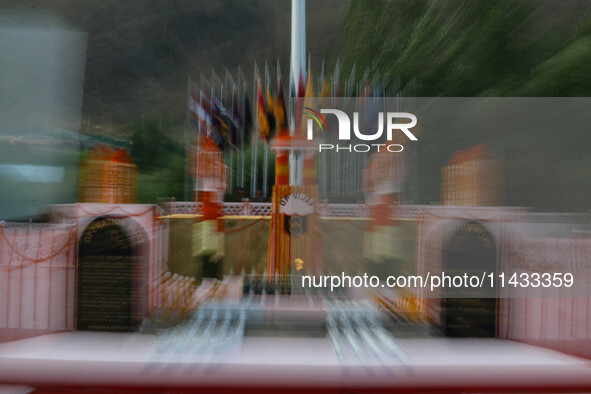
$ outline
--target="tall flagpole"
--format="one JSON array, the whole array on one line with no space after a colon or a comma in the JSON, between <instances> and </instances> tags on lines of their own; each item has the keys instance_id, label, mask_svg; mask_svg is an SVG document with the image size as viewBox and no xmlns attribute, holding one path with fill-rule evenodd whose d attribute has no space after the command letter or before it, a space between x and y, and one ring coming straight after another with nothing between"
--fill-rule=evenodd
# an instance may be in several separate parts
<instances>
[{"instance_id":1,"label":"tall flagpole","mask_svg":"<svg viewBox=\"0 0 591 394\"><path fill-rule=\"evenodd\" d=\"M292 0L291 25L292 29L291 34L291 73L290 78L297 93L300 73L306 73L306 59L305 44L306 40L305 21L305 0Z\"/></svg>"},{"instance_id":2,"label":"tall flagpole","mask_svg":"<svg viewBox=\"0 0 591 394\"><path fill-rule=\"evenodd\" d=\"M299 90L299 83L300 79L304 80L306 69L306 28L305 5L305 0L292 0L291 21L291 65L290 80L293 84L296 98ZM294 185L298 184L297 169L302 168L303 159L300 155L290 151L290 184ZM291 124L290 133L292 136L296 133L295 124ZM300 78L300 73L303 76Z\"/></svg>"},{"instance_id":3,"label":"tall flagpole","mask_svg":"<svg viewBox=\"0 0 591 394\"><path fill-rule=\"evenodd\" d=\"M254 75L253 79L254 83L254 91L253 100L256 104L255 105L255 111L254 116L256 119L254 136L253 137L253 146L251 149L251 165L252 169L251 188L251 197L254 197L256 194L257 178L257 170L256 172L257 161L259 132L258 115L258 99L257 95L258 93L259 82L257 82L258 70L256 62L255 61L254 70Z\"/></svg>"},{"instance_id":4,"label":"tall flagpole","mask_svg":"<svg viewBox=\"0 0 591 394\"><path fill-rule=\"evenodd\" d=\"M232 194L233 192L233 179L235 175L234 170L234 156L235 146L231 141L230 146L230 158L229 181L229 193ZM235 126L234 121L235 121L234 116L234 98L235 84L232 84L231 103L231 112L229 117L233 127ZM232 140L232 136L230 136L230 140ZM228 72L227 70L226 68L226 72Z\"/></svg>"},{"instance_id":5,"label":"tall flagpole","mask_svg":"<svg viewBox=\"0 0 591 394\"><path fill-rule=\"evenodd\" d=\"M195 167L195 175L194 198L196 202L197 200L199 185L199 159L201 148L201 140L203 132L202 128L203 126L203 122L206 122L206 128L207 126L207 118L203 119L200 117L207 116L203 108L203 90L200 90L199 103L199 107L198 108L200 116L198 117L197 134L196 158ZM204 132L207 133L207 128Z\"/></svg>"},{"instance_id":6,"label":"tall flagpole","mask_svg":"<svg viewBox=\"0 0 591 394\"><path fill-rule=\"evenodd\" d=\"M237 107L242 109L241 118L239 134L239 148L237 160L237 187L244 188L244 160L245 156L244 151L246 148L245 140L246 114L246 82L245 78L242 78L242 73L240 65L239 64L237 71L237 79L238 83L237 86L239 97L238 95L238 100L241 100L242 106ZM241 79L242 79L243 83L241 85Z\"/></svg>"},{"instance_id":7,"label":"tall flagpole","mask_svg":"<svg viewBox=\"0 0 591 394\"><path fill-rule=\"evenodd\" d=\"M246 82L245 79L243 83L242 96L242 103L243 101L242 108L243 114L242 114L241 137L241 161L240 166L241 166L240 170L241 174L240 181L240 187L244 189L245 167L245 153L246 145L245 141L246 137L246 113L247 109L246 106L247 102L246 99L247 91Z\"/></svg>"},{"instance_id":8,"label":"tall flagpole","mask_svg":"<svg viewBox=\"0 0 591 394\"><path fill-rule=\"evenodd\" d=\"M265 143L264 146L263 171L263 188L262 193L265 198L267 197L268 171L268 160L269 148L267 143ZM270 78L267 61L265 61L265 83L267 91L271 92L270 82ZM267 111L272 111L272 107L268 107L273 103L267 103ZM268 130L269 135L267 141L269 141L272 130L270 128L271 125L269 125L269 132Z\"/></svg>"},{"instance_id":9,"label":"tall flagpole","mask_svg":"<svg viewBox=\"0 0 591 394\"><path fill-rule=\"evenodd\" d=\"M194 164L190 162L191 158L190 151L190 144L187 140L187 121L190 125L191 110L197 111L197 108L191 108L194 104L194 100L192 100L192 81L190 76L188 76L187 81L187 94L188 104L189 108L188 113L184 121L183 134L183 144L185 148L185 156L183 184L183 199L188 202L188 196L189 192L187 189L187 184L192 185L192 182L188 182L189 175L188 166Z\"/></svg>"}]
</instances>

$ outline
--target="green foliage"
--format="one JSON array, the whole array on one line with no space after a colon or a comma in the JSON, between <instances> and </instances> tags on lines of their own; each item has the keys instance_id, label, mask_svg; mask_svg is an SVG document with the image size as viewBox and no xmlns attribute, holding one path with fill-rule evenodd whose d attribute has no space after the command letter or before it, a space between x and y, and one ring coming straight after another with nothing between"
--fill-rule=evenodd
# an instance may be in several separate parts
<instances>
[{"instance_id":1,"label":"green foliage","mask_svg":"<svg viewBox=\"0 0 591 394\"><path fill-rule=\"evenodd\" d=\"M185 200L184 178L185 174L185 162L183 156L175 155L170 158L171 160L168 166L160 170L149 173L140 171L138 179L138 202L155 204L158 198L163 198L173 197L178 200Z\"/></svg>"},{"instance_id":2,"label":"green foliage","mask_svg":"<svg viewBox=\"0 0 591 394\"><path fill-rule=\"evenodd\" d=\"M591 79L589 76L589 66L591 63L591 34L577 39L565 48L554 55L534 68L532 78L523 87L520 93L526 96L588 96L591 91Z\"/></svg>"},{"instance_id":3,"label":"green foliage","mask_svg":"<svg viewBox=\"0 0 591 394\"><path fill-rule=\"evenodd\" d=\"M186 152L183 146L170 137L171 129L161 129L160 123L156 118L148 120L140 120L131 126L132 132L130 153L134 162L138 167L139 172L138 199L139 203L155 203L158 197L174 197L180 200L185 199Z\"/></svg>"},{"instance_id":4,"label":"green foliage","mask_svg":"<svg viewBox=\"0 0 591 394\"><path fill-rule=\"evenodd\" d=\"M140 120L132 125L132 135L131 139L132 143L130 153L134 161L138 166L141 172L152 172L161 170L169 166L171 158L184 155L184 150L182 146L170 137L171 130L161 128L160 122L156 119Z\"/></svg>"},{"instance_id":5,"label":"green foliage","mask_svg":"<svg viewBox=\"0 0 591 394\"><path fill-rule=\"evenodd\" d=\"M171 130L165 128L161 129L157 117L149 120L138 121L131 126L132 135L130 153L134 162L138 165L139 172L138 201L142 203L155 203L158 198L166 198L173 197L178 200L191 199L193 185L187 174L188 165L186 151L182 144L171 138ZM250 196L252 175L252 162L254 155L254 145L250 145L243 153L237 151L224 153L224 160L228 168L232 167L232 184L235 195L240 185L240 167L244 159L244 176L243 180L246 196ZM257 149L257 181L256 190L263 190L264 157L265 143L259 142ZM267 165L268 181L267 186L268 194L270 197L274 178L275 155L269 149Z\"/></svg>"},{"instance_id":6,"label":"green foliage","mask_svg":"<svg viewBox=\"0 0 591 394\"><path fill-rule=\"evenodd\" d=\"M348 4L344 28L343 45L338 53L343 63L342 82L348 79L354 64L357 70L357 81L366 69L372 73L387 74L392 93L397 76L403 86L416 79L416 96L434 97L504 97L585 97L591 95L591 74L588 70L591 59L591 15L580 12L588 6L583 2L561 3L543 0L356 0ZM420 160L416 165L417 188L415 196L421 204L439 200L440 169L455 151L483 141L488 142L503 161L505 204L532 207L541 210L564 211L589 209L586 189L591 181L591 160L587 154L589 137L583 128L566 128L559 133L544 129L514 132L500 130L494 134L462 129L446 135L433 130L416 149Z\"/></svg>"},{"instance_id":7,"label":"green foliage","mask_svg":"<svg viewBox=\"0 0 591 394\"><path fill-rule=\"evenodd\" d=\"M232 153L233 159L229 152L224 155L225 164L228 168L233 167L232 182L233 186L232 190L237 191L240 187L241 176L239 175L241 170L242 160L244 160L244 187L247 196L251 196L252 168L252 161L254 157L254 145L251 145L244 150L243 153L236 151ZM256 151L256 155L257 159L256 163L257 179L256 190L263 190L264 158L265 143L259 142ZM273 151L269 149L267 161L267 193L270 197L272 188L275 181L275 155ZM244 155L244 159L241 156Z\"/></svg>"},{"instance_id":8,"label":"green foliage","mask_svg":"<svg viewBox=\"0 0 591 394\"><path fill-rule=\"evenodd\" d=\"M416 96L588 96L591 92L591 75L583 72L591 57L591 25L588 15L576 15L571 18L578 21L575 25L557 24L547 27L544 2L517 0L443 0L439 1L417 0L358 0L349 2L344 28L346 45L341 48L343 59L343 79L348 78L354 63L361 72L367 68L372 72L388 73L392 79L399 74L403 84L415 77L417 81Z\"/></svg>"}]
</instances>

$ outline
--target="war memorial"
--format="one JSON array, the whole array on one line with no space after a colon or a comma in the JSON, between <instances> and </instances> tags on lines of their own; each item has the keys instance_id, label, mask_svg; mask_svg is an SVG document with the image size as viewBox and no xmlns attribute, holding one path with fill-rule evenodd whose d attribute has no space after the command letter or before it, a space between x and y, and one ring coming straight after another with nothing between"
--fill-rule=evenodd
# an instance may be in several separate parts
<instances>
[{"instance_id":1,"label":"war memorial","mask_svg":"<svg viewBox=\"0 0 591 394\"><path fill-rule=\"evenodd\" d=\"M50 143L59 146L75 145L82 153L64 168L75 168L72 203L43 205L44 222L0 221L0 383L50 390L99 388L119 392L134 390L270 392L289 390L382 392L585 391L591 389L591 216L587 213L542 212L503 204L503 160L485 140L455 151L437 171L440 200L429 204L410 204L421 159L414 147L429 141L430 132L453 133L454 128L510 129L512 121L524 128L536 128L523 122L532 112L512 113L533 103L551 127L561 122L546 120L558 112L555 101L531 98L417 98L381 90L381 75L366 76L355 85L339 85L340 76L313 70L306 54L306 1L292 0L290 76L283 81L278 61L276 82L271 82L268 64L261 74L256 64L252 79L225 89L188 80L188 118L194 133L185 170L192 186L187 201L165 197L150 204L138 203L138 167L125 147L64 133ZM558 103L572 110L573 124L588 124L588 100ZM83 51L85 37L81 32L57 31L63 45ZM41 150L46 143L24 133L23 141L9 145L14 150ZM246 113L252 113L252 137L247 136ZM244 145L249 138L253 155L245 162ZM64 90L76 91L82 82L76 81ZM264 172L257 171L257 159L264 159ZM229 151L219 140L233 140ZM274 174L266 171L274 160Z\"/></svg>"}]
</instances>

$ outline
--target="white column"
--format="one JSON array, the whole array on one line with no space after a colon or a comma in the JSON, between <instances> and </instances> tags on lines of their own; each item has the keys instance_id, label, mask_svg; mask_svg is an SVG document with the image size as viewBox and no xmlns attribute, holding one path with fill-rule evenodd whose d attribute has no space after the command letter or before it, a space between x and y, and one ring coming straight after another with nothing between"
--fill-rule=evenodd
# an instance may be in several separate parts
<instances>
[{"instance_id":1,"label":"white column","mask_svg":"<svg viewBox=\"0 0 591 394\"><path fill-rule=\"evenodd\" d=\"M305 78L306 68L306 27L305 0L292 0L291 37L291 69L290 78L295 88L296 96L299 89L300 72ZM290 185L298 185L302 183L302 176L297 174L303 167L303 160L302 156L292 151L290 153ZM290 133L293 137L295 131L293 123L290 128Z\"/></svg>"},{"instance_id":2,"label":"white column","mask_svg":"<svg viewBox=\"0 0 591 394\"><path fill-rule=\"evenodd\" d=\"M295 88L296 93L299 86L299 73L302 72L305 76L306 70L306 29L305 6L305 0L292 0L291 31L291 78Z\"/></svg>"}]
</instances>

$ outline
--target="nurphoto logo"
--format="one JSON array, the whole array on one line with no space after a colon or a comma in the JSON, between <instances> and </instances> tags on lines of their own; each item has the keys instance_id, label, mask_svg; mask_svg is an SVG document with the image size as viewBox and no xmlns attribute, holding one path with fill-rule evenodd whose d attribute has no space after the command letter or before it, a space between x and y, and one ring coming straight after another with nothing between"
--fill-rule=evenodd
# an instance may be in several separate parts
<instances>
[{"instance_id":1,"label":"nurphoto logo","mask_svg":"<svg viewBox=\"0 0 591 394\"><path fill-rule=\"evenodd\" d=\"M313 140L314 132L314 124L316 124L321 131L328 131L328 126L325 117L321 114L331 114L335 116L338 123L338 141L350 141L352 137L351 129L353 130L353 135L358 139L362 141L376 141L382 139L385 130L387 141L392 141L394 132L402 132L410 141L418 141L417 137L409 130L418 124L415 114L404 112L379 112L377 115L377 130L370 132L360 130L359 112L353 112L353 123L351 128L351 122L349 115L344 111L337 109L320 109L320 113L308 107L304 107L304 114L308 115L307 126L307 140ZM379 152L382 148L393 153L401 152L404 148L401 144L395 144L379 143L346 145L342 146L338 144L322 143L318 145L320 152L329 150L355 152L369 152L373 147Z\"/></svg>"}]
</instances>

